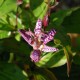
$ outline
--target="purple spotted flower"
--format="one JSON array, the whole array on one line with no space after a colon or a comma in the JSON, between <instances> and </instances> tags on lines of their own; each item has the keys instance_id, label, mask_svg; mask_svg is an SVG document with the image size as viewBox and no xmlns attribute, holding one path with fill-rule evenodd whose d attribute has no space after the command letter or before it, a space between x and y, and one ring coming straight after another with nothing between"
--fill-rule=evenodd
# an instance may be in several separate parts
<instances>
[{"instance_id":1,"label":"purple spotted flower","mask_svg":"<svg viewBox=\"0 0 80 80\"><path fill-rule=\"evenodd\" d=\"M28 31L21 29L20 28L19 32L21 35L29 45L33 47L33 51L31 53L30 57L32 61L37 62L41 59L40 58L41 52L54 52L58 51L58 49L54 47L47 46L46 44L52 40L54 39L54 35L56 34L56 31L53 29L47 33L44 33L42 29L42 21L39 19L38 19L34 30L34 34L29 28L29 31Z\"/></svg>"}]
</instances>

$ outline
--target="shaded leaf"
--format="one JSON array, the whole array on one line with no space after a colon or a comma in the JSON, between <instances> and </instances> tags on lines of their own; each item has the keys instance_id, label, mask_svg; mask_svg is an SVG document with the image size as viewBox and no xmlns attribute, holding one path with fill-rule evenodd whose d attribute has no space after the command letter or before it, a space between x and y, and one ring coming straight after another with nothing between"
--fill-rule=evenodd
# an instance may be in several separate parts
<instances>
[{"instance_id":1,"label":"shaded leaf","mask_svg":"<svg viewBox=\"0 0 80 80\"><path fill-rule=\"evenodd\" d=\"M67 32L72 33L80 33L80 8L76 10L77 11L72 12L72 14L64 19L63 23L62 24L65 28Z\"/></svg>"},{"instance_id":2,"label":"shaded leaf","mask_svg":"<svg viewBox=\"0 0 80 80\"><path fill-rule=\"evenodd\" d=\"M80 54L76 54L73 58L73 62L76 64L80 65Z\"/></svg>"},{"instance_id":3,"label":"shaded leaf","mask_svg":"<svg viewBox=\"0 0 80 80\"><path fill-rule=\"evenodd\" d=\"M52 72L47 69L46 69L40 68L42 69L34 69L36 70L32 72L34 76L34 79L37 80L57 80L55 76Z\"/></svg>"},{"instance_id":4,"label":"shaded leaf","mask_svg":"<svg viewBox=\"0 0 80 80\"><path fill-rule=\"evenodd\" d=\"M72 13L73 12L79 9L79 7L74 8L65 10L60 10L55 13L54 12L51 16L51 21L50 26L51 24L54 25L57 29L57 27L61 27L59 26L63 23L64 19L67 20L65 19L68 15L69 17ZM64 26L65 26L65 25L64 24Z\"/></svg>"},{"instance_id":5,"label":"shaded leaf","mask_svg":"<svg viewBox=\"0 0 80 80\"><path fill-rule=\"evenodd\" d=\"M29 80L28 77L27 73L26 76L24 75L22 70L17 67L16 65L7 63L0 63L0 79L3 80Z\"/></svg>"}]
</instances>

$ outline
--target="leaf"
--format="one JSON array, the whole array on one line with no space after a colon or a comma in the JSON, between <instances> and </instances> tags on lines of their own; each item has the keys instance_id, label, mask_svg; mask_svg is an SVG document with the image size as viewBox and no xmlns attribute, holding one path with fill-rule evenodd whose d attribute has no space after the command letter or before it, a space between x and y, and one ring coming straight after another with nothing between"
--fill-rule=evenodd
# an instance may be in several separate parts
<instances>
[{"instance_id":1,"label":"leaf","mask_svg":"<svg viewBox=\"0 0 80 80\"><path fill-rule=\"evenodd\" d=\"M1 63L0 61L0 79L3 80L29 80L28 77L27 73L26 76L24 75L22 70L15 65L13 64L5 63Z\"/></svg>"},{"instance_id":2,"label":"leaf","mask_svg":"<svg viewBox=\"0 0 80 80\"><path fill-rule=\"evenodd\" d=\"M47 69L40 68L42 69L39 68L37 69L36 69L32 72L35 80L57 80L55 76L52 72Z\"/></svg>"},{"instance_id":3,"label":"leaf","mask_svg":"<svg viewBox=\"0 0 80 80\"><path fill-rule=\"evenodd\" d=\"M13 30L12 26L8 24L4 24L0 23L0 30L4 32L6 31L7 32L11 31L12 30Z\"/></svg>"},{"instance_id":4,"label":"leaf","mask_svg":"<svg viewBox=\"0 0 80 80\"><path fill-rule=\"evenodd\" d=\"M13 27L11 28L15 29L16 24L18 28L19 29L25 28L24 27L20 18L17 18L17 24L16 21L16 15L12 14L14 13L10 13L8 14L9 16L10 25L13 25Z\"/></svg>"},{"instance_id":5,"label":"leaf","mask_svg":"<svg viewBox=\"0 0 80 80\"><path fill-rule=\"evenodd\" d=\"M19 42L13 37L9 37L11 38L7 38L3 40L3 45L5 49L5 51L7 51L15 53L20 53L18 54L23 53L21 54L27 53L29 56L30 52L29 46L26 45L29 45L24 42Z\"/></svg>"},{"instance_id":6,"label":"leaf","mask_svg":"<svg viewBox=\"0 0 80 80\"><path fill-rule=\"evenodd\" d=\"M19 61L24 63L25 61L28 65L29 63L32 64L32 63L29 62L31 62L30 55L32 49L26 42L22 41L18 41L13 37L9 37L11 38L7 38L2 40L3 42L2 46L4 49L4 51L10 53L8 54L13 53L14 55L15 57L16 55L16 61ZM6 54L7 54L7 53L6 52ZM14 61L15 61L15 60L14 59Z\"/></svg>"},{"instance_id":7,"label":"leaf","mask_svg":"<svg viewBox=\"0 0 80 80\"><path fill-rule=\"evenodd\" d=\"M16 11L17 7L16 0L6 0L2 3L4 4L0 6L0 17L1 17L6 14L10 12L11 11Z\"/></svg>"},{"instance_id":8,"label":"leaf","mask_svg":"<svg viewBox=\"0 0 80 80\"><path fill-rule=\"evenodd\" d=\"M72 13L71 15L67 16L64 20L62 24L65 28L67 32L72 33L80 33L80 14L79 16L80 12L80 8L78 9L73 12Z\"/></svg>"},{"instance_id":9,"label":"leaf","mask_svg":"<svg viewBox=\"0 0 80 80\"><path fill-rule=\"evenodd\" d=\"M60 40L61 44L61 45L65 46L70 45L70 40L69 36L68 36L65 28L64 27L60 27L62 28L58 28L60 29L55 32L57 32L55 36L55 40L56 39Z\"/></svg>"},{"instance_id":10,"label":"leaf","mask_svg":"<svg viewBox=\"0 0 80 80\"><path fill-rule=\"evenodd\" d=\"M4 1L5 0L0 0L0 7Z\"/></svg>"},{"instance_id":11,"label":"leaf","mask_svg":"<svg viewBox=\"0 0 80 80\"><path fill-rule=\"evenodd\" d=\"M80 65L80 54L76 54L73 58L73 63L74 63L78 65Z\"/></svg>"},{"instance_id":12,"label":"leaf","mask_svg":"<svg viewBox=\"0 0 80 80\"><path fill-rule=\"evenodd\" d=\"M64 46L64 52L66 56L67 60L67 74L69 78L69 72L70 74L71 67L73 56L71 49L71 47L70 46L66 46L65 48Z\"/></svg>"},{"instance_id":13,"label":"leaf","mask_svg":"<svg viewBox=\"0 0 80 80\"><path fill-rule=\"evenodd\" d=\"M35 17L42 19L43 19L43 18L47 11L48 7L48 6L43 0L37 1L39 2L35 1L35 2L31 0L30 2L31 6L31 9Z\"/></svg>"},{"instance_id":14,"label":"leaf","mask_svg":"<svg viewBox=\"0 0 80 80\"><path fill-rule=\"evenodd\" d=\"M60 45L63 47L64 53L66 57L67 61L67 73L69 77L70 69L71 69L72 57L73 55L71 49L70 39L67 35L65 28L61 27L63 28L58 28L60 29L57 33L55 37L61 41Z\"/></svg>"},{"instance_id":15,"label":"leaf","mask_svg":"<svg viewBox=\"0 0 80 80\"><path fill-rule=\"evenodd\" d=\"M10 31L6 31L0 30L0 39L6 38L10 37L11 33Z\"/></svg>"},{"instance_id":16,"label":"leaf","mask_svg":"<svg viewBox=\"0 0 80 80\"><path fill-rule=\"evenodd\" d=\"M42 56L40 61L36 63L37 66L42 67L48 67L49 68L54 67L58 67L64 65L66 62L66 56L64 54L63 50L59 50L58 52L52 53L44 53L46 54L42 53L45 55Z\"/></svg>"},{"instance_id":17,"label":"leaf","mask_svg":"<svg viewBox=\"0 0 80 80\"><path fill-rule=\"evenodd\" d=\"M54 12L51 16L51 21L50 26L51 24L54 25L55 29L56 28L60 27L62 23L65 23L63 22L66 17L69 16L74 12L79 9L79 7L75 7L75 8L64 10L60 10L55 13ZM65 26L65 25L64 24L64 26Z\"/></svg>"},{"instance_id":18,"label":"leaf","mask_svg":"<svg viewBox=\"0 0 80 80\"><path fill-rule=\"evenodd\" d=\"M48 7L46 4L46 3L43 2L43 3L34 10L33 11L33 15L34 13L35 17L37 17L41 19L43 19L43 18L47 11ZM36 12L37 12L37 13L36 14Z\"/></svg>"}]
</instances>

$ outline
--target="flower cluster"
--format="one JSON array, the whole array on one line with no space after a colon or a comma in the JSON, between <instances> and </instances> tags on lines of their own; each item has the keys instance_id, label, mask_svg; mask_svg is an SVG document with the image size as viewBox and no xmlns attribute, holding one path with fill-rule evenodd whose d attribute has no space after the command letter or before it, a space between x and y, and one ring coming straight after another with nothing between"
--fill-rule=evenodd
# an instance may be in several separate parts
<instances>
[{"instance_id":1,"label":"flower cluster","mask_svg":"<svg viewBox=\"0 0 80 80\"><path fill-rule=\"evenodd\" d=\"M19 32L21 35L29 45L33 47L33 51L31 53L30 57L32 61L37 62L40 60L40 56L42 52L53 52L58 51L58 49L54 47L47 46L46 44L52 40L54 39L54 35L56 34L56 31L53 29L47 33L45 33L42 29L42 20L38 19L34 30L34 34L29 28L29 31L28 31L21 29L20 28Z\"/></svg>"}]
</instances>

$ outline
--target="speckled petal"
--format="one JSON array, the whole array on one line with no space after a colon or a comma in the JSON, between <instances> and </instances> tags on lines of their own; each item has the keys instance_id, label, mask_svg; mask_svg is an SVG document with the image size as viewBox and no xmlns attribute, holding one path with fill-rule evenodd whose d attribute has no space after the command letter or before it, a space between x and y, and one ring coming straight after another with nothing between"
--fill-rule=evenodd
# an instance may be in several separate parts
<instances>
[{"instance_id":1,"label":"speckled petal","mask_svg":"<svg viewBox=\"0 0 80 80\"><path fill-rule=\"evenodd\" d=\"M31 34L28 34L29 32L25 30L21 29L19 30L18 30L21 35L28 44L32 46L31 42L32 42Z\"/></svg>"},{"instance_id":2,"label":"speckled petal","mask_svg":"<svg viewBox=\"0 0 80 80\"><path fill-rule=\"evenodd\" d=\"M45 44L46 44L50 41L53 40L54 36L56 33L56 31L54 29L50 31L45 38L43 42Z\"/></svg>"},{"instance_id":3,"label":"speckled petal","mask_svg":"<svg viewBox=\"0 0 80 80\"><path fill-rule=\"evenodd\" d=\"M42 49L43 52L54 52L58 51L58 49L54 47L50 47L45 45L44 46Z\"/></svg>"},{"instance_id":4,"label":"speckled petal","mask_svg":"<svg viewBox=\"0 0 80 80\"><path fill-rule=\"evenodd\" d=\"M41 32L42 24L42 20L38 19L36 25L35 29L34 30L35 35L39 35Z\"/></svg>"},{"instance_id":5,"label":"speckled petal","mask_svg":"<svg viewBox=\"0 0 80 80\"><path fill-rule=\"evenodd\" d=\"M30 57L33 62L38 62L40 59L40 54L41 54L40 50L36 50L32 51L32 52L30 56Z\"/></svg>"}]
</instances>

